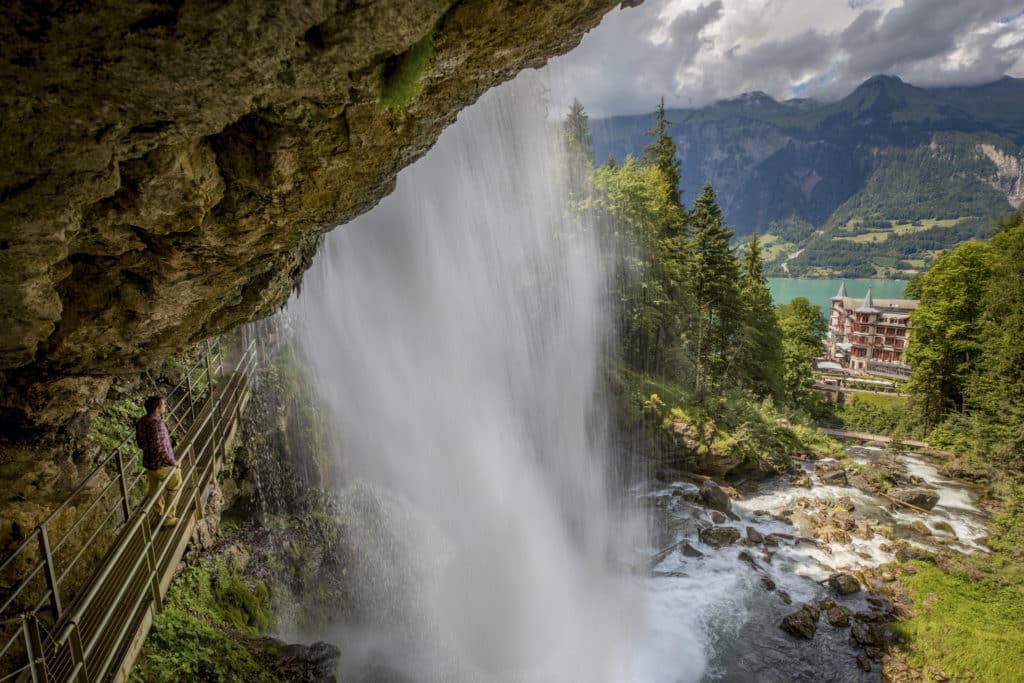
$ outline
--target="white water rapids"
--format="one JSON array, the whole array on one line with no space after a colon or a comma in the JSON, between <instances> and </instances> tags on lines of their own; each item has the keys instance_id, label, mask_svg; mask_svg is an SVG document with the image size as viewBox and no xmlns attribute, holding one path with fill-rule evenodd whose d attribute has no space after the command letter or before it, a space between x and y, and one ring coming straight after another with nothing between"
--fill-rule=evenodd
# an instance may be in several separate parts
<instances>
[{"instance_id":1,"label":"white water rapids","mask_svg":"<svg viewBox=\"0 0 1024 683\"><path fill-rule=\"evenodd\" d=\"M649 545L644 523L610 493L622 484L611 480L598 369L609 326L605 263L591 227L572 220L562 188L561 166L541 96L542 77L526 73L464 111L425 157L400 173L397 189L374 210L330 234L290 311L336 436L336 458L350 478L366 482L383 509L390 511L368 542L384 547L380 581L396 607L371 623L341 624L336 632L314 635L342 646L343 680L687 683L700 680L873 680L853 666L844 631L801 644L779 630L779 618L792 609L762 586L766 574L797 602L821 593L817 581L839 566L888 560L876 538L853 550L829 552L793 540L753 569L736 546L717 551L699 543L695 524L707 522L708 511L684 503L685 482L634 491L639 498L657 499L662 514L659 545L688 539L704 556L670 553L650 578L625 569ZM775 482L733 508L740 517L725 524L796 536L790 523L754 511L775 512L807 493ZM949 490L942 499L962 540L971 543L967 517L953 519L957 506L973 509L965 493ZM815 495L849 495L860 505L877 505L854 491L815 487ZM926 478L935 472L917 461L907 463Z\"/></svg>"}]
</instances>

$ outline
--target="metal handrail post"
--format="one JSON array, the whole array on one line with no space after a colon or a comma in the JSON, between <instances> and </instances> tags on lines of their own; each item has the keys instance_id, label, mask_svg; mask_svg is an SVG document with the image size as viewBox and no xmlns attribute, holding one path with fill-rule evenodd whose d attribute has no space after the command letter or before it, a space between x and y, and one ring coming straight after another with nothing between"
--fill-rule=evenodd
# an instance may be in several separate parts
<instances>
[{"instance_id":1,"label":"metal handrail post","mask_svg":"<svg viewBox=\"0 0 1024 683\"><path fill-rule=\"evenodd\" d=\"M159 611L162 607L162 598L160 590L158 567L152 539L152 531L149 523L142 524L143 537L147 563L150 576L150 585L154 607L154 612Z\"/></svg>"},{"instance_id":2,"label":"metal handrail post","mask_svg":"<svg viewBox=\"0 0 1024 683\"><path fill-rule=\"evenodd\" d=\"M195 421L195 404L193 392L191 373L190 371L186 376L187 389L189 401L189 411L191 416L191 420Z\"/></svg>"},{"instance_id":3,"label":"metal handrail post","mask_svg":"<svg viewBox=\"0 0 1024 683\"><path fill-rule=\"evenodd\" d=\"M199 459L195 449L194 441L190 446L192 470L194 506L197 522L205 518L203 507L200 488L202 484L200 474L199 463Z\"/></svg>"},{"instance_id":4,"label":"metal handrail post","mask_svg":"<svg viewBox=\"0 0 1024 683\"><path fill-rule=\"evenodd\" d=\"M130 517L130 503L124 465L123 456L120 448L116 448L116 452L117 475L119 479L119 487L120 489L123 517L126 524Z\"/></svg>"},{"instance_id":5,"label":"metal handrail post","mask_svg":"<svg viewBox=\"0 0 1024 683\"><path fill-rule=\"evenodd\" d=\"M69 643L73 661L78 668L77 683L88 683L89 680L79 626L77 620L70 623Z\"/></svg>"},{"instance_id":6,"label":"metal handrail post","mask_svg":"<svg viewBox=\"0 0 1024 683\"><path fill-rule=\"evenodd\" d=\"M54 564L46 526L44 522L40 527L40 553L44 563L44 571L47 585L51 593L51 602L54 612L55 621L60 619L62 615L62 608L56 571Z\"/></svg>"},{"instance_id":7,"label":"metal handrail post","mask_svg":"<svg viewBox=\"0 0 1024 683\"><path fill-rule=\"evenodd\" d=\"M46 683L48 679L45 656L40 635L37 617L34 613L29 613L22 622L25 637L28 657L33 683Z\"/></svg>"}]
</instances>

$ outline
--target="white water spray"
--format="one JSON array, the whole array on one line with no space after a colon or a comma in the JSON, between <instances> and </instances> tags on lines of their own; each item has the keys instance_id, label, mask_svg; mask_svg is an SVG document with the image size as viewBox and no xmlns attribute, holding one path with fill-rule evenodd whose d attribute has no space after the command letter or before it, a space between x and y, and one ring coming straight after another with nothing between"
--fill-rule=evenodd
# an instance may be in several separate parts
<instances>
[{"instance_id":1,"label":"white water spray","mask_svg":"<svg viewBox=\"0 0 1024 683\"><path fill-rule=\"evenodd\" d=\"M637 543L636 526L610 513L604 438L595 404L600 355L607 332L605 275L593 232L569 219L555 143L538 94L539 77L527 73L466 109L425 158L401 173L396 191L371 212L329 235L300 297L291 304L330 419L338 427L340 454L365 478L403 502L422 528L403 543L403 558L420 567L415 603L407 606L413 634L399 642L377 644L393 667L416 680L612 681L626 678L638 617L630 584L614 561Z\"/></svg>"}]
</instances>

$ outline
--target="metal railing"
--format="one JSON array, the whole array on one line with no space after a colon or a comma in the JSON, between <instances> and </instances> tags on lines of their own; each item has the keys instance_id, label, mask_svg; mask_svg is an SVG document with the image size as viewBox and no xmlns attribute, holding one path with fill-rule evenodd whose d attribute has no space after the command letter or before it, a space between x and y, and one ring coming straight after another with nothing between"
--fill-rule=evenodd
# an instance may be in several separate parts
<instances>
[{"instance_id":1,"label":"metal railing","mask_svg":"<svg viewBox=\"0 0 1024 683\"><path fill-rule=\"evenodd\" d=\"M132 434L117 445L0 566L0 581L16 577L14 584L6 591L0 584L0 681L105 681L144 620L156 613L196 521L202 518L207 496L223 459L224 447L233 434L257 360L257 340L244 330L226 374L224 349L219 343L209 344L202 358L187 370L181 382L167 394L166 422L178 443L176 450L183 480L175 502L157 517L153 508L167 486L166 478L153 497L147 497L147 481ZM179 522L165 530L162 526L176 508Z\"/></svg>"}]
</instances>

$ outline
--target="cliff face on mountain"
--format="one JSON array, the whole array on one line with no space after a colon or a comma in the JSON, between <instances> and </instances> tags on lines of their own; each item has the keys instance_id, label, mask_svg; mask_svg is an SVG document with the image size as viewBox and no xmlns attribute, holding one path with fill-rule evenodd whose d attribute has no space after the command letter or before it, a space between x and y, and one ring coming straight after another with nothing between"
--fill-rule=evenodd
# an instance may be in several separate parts
<instances>
[{"instance_id":1,"label":"cliff face on mountain","mask_svg":"<svg viewBox=\"0 0 1024 683\"><path fill-rule=\"evenodd\" d=\"M773 223L794 219L822 228L846 201L865 190L872 176L885 164L921 149L934 151L937 136L958 135L958 142L968 142L993 162L977 165L973 150L968 158L933 154L934 170L943 177L956 177L966 194L986 201L986 216L1018 206L1021 201L1017 167L1023 155L1018 145L1024 144L1024 80L1009 78L978 87L921 89L891 76L875 76L840 101L829 103L798 99L779 102L763 93L750 93L698 109L670 110L671 132L680 152L681 182L685 195L693 197L705 182L711 182L717 190L727 220L740 235L770 231ZM654 122L650 115L611 118L592 122L595 157L600 163L610 154L621 160L628 152L637 155L649 140L643 134ZM906 189L924 209L908 219L979 217L979 213L957 213L962 207L950 205L950 196L925 183ZM875 220L904 218L879 214ZM864 203L876 204L870 195ZM1000 192L985 194L990 187Z\"/></svg>"},{"instance_id":2,"label":"cliff face on mountain","mask_svg":"<svg viewBox=\"0 0 1024 683\"><path fill-rule=\"evenodd\" d=\"M0 10L0 101L4 124L0 137L0 398L0 430L8 438L79 432L90 409L104 396L111 377L141 370L196 342L272 312L283 303L314 255L319 236L371 207L392 189L397 172L426 152L459 111L490 87L573 47L616 1L397 0L284 3L261 0L190 3L173 0L99 5L8 3ZM412 97L385 106L380 97L398 78L413 82ZM415 44L433 57L410 68L408 55Z\"/></svg>"}]
</instances>

